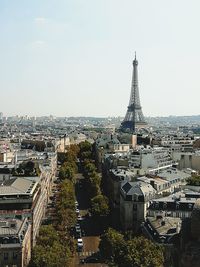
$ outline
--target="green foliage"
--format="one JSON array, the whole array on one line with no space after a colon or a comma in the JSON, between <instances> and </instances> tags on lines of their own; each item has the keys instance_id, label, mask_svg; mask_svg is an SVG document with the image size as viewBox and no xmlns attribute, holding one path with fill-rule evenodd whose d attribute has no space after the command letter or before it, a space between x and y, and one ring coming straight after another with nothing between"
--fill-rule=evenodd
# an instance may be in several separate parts
<instances>
[{"instance_id":1,"label":"green foliage","mask_svg":"<svg viewBox=\"0 0 200 267\"><path fill-rule=\"evenodd\" d=\"M111 262L121 263L123 259L123 255L125 248L126 244L124 238L122 234L111 228L109 228L107 232L102 236L101 235L101 240L99 246L100 252L103 258Z\"/></svg>"},{"instance_id":2,"label":"green foliage","mask_svg":"<svg viewBox=\"0 0 200 267\"><path fill-rule=\"evenodd\" d=\"M89 197L92 198L100 194L101 193L100 186L101 182L101 178L100 177L96 171L96 169L95 165L91 162L87 160L86 159L83 163L83 174L86 180L86 182L87 186L86 186Z\"/></svg>"},{"instance_id":3,"label":"green foliage","mask_svg":"<svg viewBox=\"0 0 200 267\"><path fill-rule=\"evenodd\" d=\"M86 141L79 143L79 147L80 151L79 150L80 153L85 152L92 151L92 144L87 141Z\"/></svg>"},{"instance_id":4,"label":"green foliage","mask_svg":"<svg viewBox=\"0 0 200 267\"><path fill-rule=\"evenodd\" d=\"M61 180L68 179L72 181L73 181L75 176L75 172L74 168L69 165L70 166L66 166L62 165L59 171L59 177Z\"/></svg>"},{"instance_id":5,"label":"green foliage","mask_svg":"<svg viewBox=\"0 0 200 267\"><path fill-rule=\"evenodd\" d=\"M162 247L155 244L151 241L143 237L134 237L129 240L125 240L123 235L116 231L112 229L108 229L108 230L101 238L100 244L99 246L100 252L104 259L108 261L109 266L126 267L159 267L163 266L164 260L163 251Z\"/></svg>"},{"instance_id":6,"label":"green foliage","mask_svg":"<svg viewBox=\"0 0 200 267\"><path fill-rule=\"evenodd\" d=\"M75 145L69 145L71 146L67 147L67 151L66 153L60 152L57 154L57 158L60 163L63 164L67 162L67 163L72 162L70 163L75 163L77 159L77 156L79 152L79 146Z\"/></svg>"},{"instance_id":7,"label":"green foliage","mask_svg":"<svg viewBox=\"0 0 200 267\"><path fill-rule=\"evenodd\" d=\"M59 241L59 238L57 233L52 225L43 225L45 226L41 226L39 233L39 238L38 236L37 243L38 245L47 246L52 246L55 241Z\"/></svg>"},{"instance_id":8,"label":"green foliage","mask_svg":"<svg viewBox=\"0 0 200 267\"><path fill-rule=\"evenodd\" d=\"M86 159L91 159L92 157L92 144L87 141L83 141L85 142L81 142L79 145L80 150L79 153L79 157L81 161L84 161Z\"/></svg>"},{"instance_id":9,"label":"green foliage","mask_svg":"<svg viewBox=\"0 0 200 267\"><path fill-rule=\"evenodd\" d=\"M67 228L69 229L70 228L74 225L76 221L75 204L75 194L74 187L72 182L68 180L64 180L61 185L60 187L60 191L58 195L58 199L56 205L56 210L58 219L58 223L57 228L58 226L59 230L63 230Z\"/></svg>"},{"instance_id":10,"label":"green foliage","mask_svg":"<svg viewBox=\"0 0 200 267\"><path fill-rule=\"evenodd\" d=\"M20 164L18 168L13 171L13 175L18 176L40 176L41 171L40 171L38 163L33 161L24 161L24 162Z\"/></svg>"},{"instance_id":11,"label":"green foliage","mask_svg":"<svg viewBox=\"0 0 200 267\"><path fill-rule=\"evenodd\" d=\"M187 185L196 186L200 186L200 176L195 175L187 179Z\"/></svg>"},{"instance_id":12,"label":"green foliage","mask_svg":"<svg viewBox=\"0 0 200 267\"><path fill-rule=\"evenodd\" d=\"M155 244L149 240L143 237L136 237L131 240L127 242L127 246L126 249L127 253L124 254L124 262L122 266L131 267L133 266L138 267L159 267L163 266L164 261L163 250L161 247Z\"/></svg>"},{"instance_id":13,"label":"green foliage","mask_svg":"<svg viewBox=\"0 0 200 267\"><path fill-rule=\"evenodd\" d=\"M91 198L92 198L100 194L101 193L100 186L101 179L99 175L95 172L94 173L93 172L89 178L88 180L87 178L87 190L90 197Z\"/></svg>"},{"instance_id":14,"label":"green foliage","mask_svg":"<svg viewBox=\"0 0 200 267\"><path fill-rule=\"evenodd\" d=\"M31 149L35 149L36 151L43 152L46 146L44 141L40 140L23 140L21 144L22 148Z\"/></svg>"},{"instance_id":15,"label":"green foliage","mask_svg":"<svg viewBox=\"0 0 200 267\"><path fill-rule=\"evenodd\" d=\"M60 240L58 234L52 225L47 225L49 226L42 226L40 230L40 234L38 238L37 243L33 250L32 257L30 264L30 267L59 267L68 266L70 261L71 255L71 253L69 247L59 241Z\"/></svg>"},{"instance_id":16,"label":"green foliage","mask_svg":"<svg viewBox=\"0 0 200 267\"><path fill-rule=\"evenodd\" d=\"M86 179L88 179L92 174L96 172L96 168L94 164L90 162L86 162L83 166L83 174Z\"/></svg>"},{"instance_id":17,"label":"green foliage","mask_svg":"<svg viewBox=\"0 0 200 267\"><path fill-rule=\"evenodd\" d=\"M79 150L78 146L74 145L69 147L67 153L58 153L58 158L61 163L62 161L62 165L59 172L59 177L61 180L68 179L74 182L75 174L77 171L77 166L76 162L77 158L77 154L79 151Z\"/></svg>"},{"instance_id":18,"label":"green foliage","mask_svg":"<svg viewBox=\"0 0 200 267\"><path fill-rule=\"evenodd\" d=\"M58 163L59 161L62 165L65 161L66 159L66 153L60 152L57 153L57 157Z\"/></svg>"},{"instance_id":19,"label":"green foliage","mask_svg":"<svg viewBox=\"0 0 200 267\"><path fill-rule=\"evenodd\" d=\"M100 194L91 199L91 211L92 215L97 216L107 216L109 214L109 210L108 199L107 197Z\"/></svg>"}]
</instances>

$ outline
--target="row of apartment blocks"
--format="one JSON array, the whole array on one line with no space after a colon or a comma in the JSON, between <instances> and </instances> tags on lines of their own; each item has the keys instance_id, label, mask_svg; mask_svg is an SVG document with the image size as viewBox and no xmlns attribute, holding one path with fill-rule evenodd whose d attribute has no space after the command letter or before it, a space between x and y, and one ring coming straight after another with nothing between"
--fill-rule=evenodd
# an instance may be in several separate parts
<instances>
[{"instance_id":1,"label":"row of apartment blocks","mask_svg":"<svg viewBox=\"0 0 200 267\"><path fill-rule=\"evenodd\" d=\"M53 152L38 152L31 150L16 150L10 163L5 162L0 164L0 266L7 266L26 267L30 261L31 251L35 244L36 240L42 220L45 214L46 208L51 190L52 183L56 174L57 168L57 153ZM41 174L28 177L24 177L14 176L14 170L18 168L19 164L25 161L37 162Z\"/></svg>"},{"instance_id":2,"label":"row of apartment blocks","mask_svg":"<svg viewBox=\"0 0 200 267\"><path fill-rule=\"evenodd\" d=\"M177 132L171 134L153 133L153 141L148 144L142 145L137 145L134 136L132 144L121 144L117 137L113 135L107 136L101 136L96 142L96 149L97 161L103 174L103 183L112 208L113 222L121 222L115 226L121 227L124 230L142 231L145 236L157 243L161 243L165 246L166 266L175 266L175 262L179 261L184 267L195 266L200 266L200 259L199 254L200 248L199 244L200 236L199 224L200 218L200 186L187 186L187 179L193 175L198 173L200 169L200 155L199 150L193 147L194 137L189 134L178 134ZM180 258L176 256L181 254Z\"/></svg>"},{"instance_id":3,"label":"row of apartment blocks","mask_svg":"<svg viewBox=\"0 0 200 267\"><path fill-rule=\"evenodd\" d=\"M180 232L182 219L191 217L194 205L200 196L198 187L193 187L187 186L187 179L199 170L196 165L196 171L191 169L192 165L192 157L183 164L183 159L188 157L188 153L196 157L195 164L200 166L200 157L197 151L185 152L185 143L189 142L191 146L193 141L192 138L183 137L184 141L179 137L179 148L175 152L170 145L174 147L174 141L170 141L166 137L164 146L152 145L134 145L121 144L116 136L111 135L109 136L101 136L96 142L96 150L97 160L101 165L103 176L103 181L113 210L115 215L117 214L121 227L125 230L133 230L137 231L141 226L145 229L145 225L148 225L152 236L156 233L155 235L158 241L167 243L171 242L169 238ZM159 225L157 225L158 221L159 217Z\"/></svg>"}]
</instances>

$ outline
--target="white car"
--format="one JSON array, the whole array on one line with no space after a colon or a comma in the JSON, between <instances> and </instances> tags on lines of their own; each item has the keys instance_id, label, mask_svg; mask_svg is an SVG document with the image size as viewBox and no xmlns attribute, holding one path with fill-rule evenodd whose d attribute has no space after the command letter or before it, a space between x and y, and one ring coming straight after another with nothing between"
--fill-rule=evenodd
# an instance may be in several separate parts
<instances>
[{"instance_id":1,"label":"white car","mask_svg":"<svg viewBox=\"0 0 200 267\"><path fill-rule=\"evenodd\" d=\"M78 238L77 243L78 248L83 248L83 242L82 238Z\"/></svg>"},{"instance_id":2,"label":"white car","mask_svg":"<svg viewBox=\"0 0 200 267\"><path fill-rule=\"evenodd\" d=\"M80 212L78 208L76 208L76 213L79 214L79 212Z\"/></svg>"},{"instance_id":3,"label":"white car","mask_svg":"<svg viewBox=\"0 0 200 267\"><path fill-rule=\"evenodd\" d=\"M79 215L77 217L78 222L79 221L82 221L83 219L84 218Z\"/></svg>"},{"instance_id":4,"label":"white car","mask_svg":"<svg viewBox=\"0 0 200 267\"><path fill-rule=\"evenodd\" d=\"M78 238L77 243L78 250L82 250L83 248L83 239L82 238Z\"/></svg>"},{"instance_id":5,"label":"white car","mask_svg":"<svg viewBox=\"0 0 200 267\"><path fill-rule=\"evenodd\" d=\"M80 232L81 230L80 225L77 223L75 226L75 228L76 232Z\"/></svg>"}]
</instances>

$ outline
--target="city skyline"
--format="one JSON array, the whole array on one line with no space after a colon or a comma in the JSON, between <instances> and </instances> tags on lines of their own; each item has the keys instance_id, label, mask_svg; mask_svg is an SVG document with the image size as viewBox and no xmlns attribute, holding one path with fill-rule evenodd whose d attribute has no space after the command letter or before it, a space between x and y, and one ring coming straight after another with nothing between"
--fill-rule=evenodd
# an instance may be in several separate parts
<instances>
[{"instance_id":1,"label":"city skyline","mask_svg":"<svg viewBox=\"0 0 200 267\"><path fill-rule=\"evenodd\" d=\"M199 87L200 82L198 71L200 64L198 27L200 20L198 13L200 3L196 0L192 1L192 4L187 1L163 1L155 0L150 3L144 0L140 1L133 1L127 0L122 6L121 1L114 0L88 1L83 3L79 1L49 0L28 2L23 0L15 2L2 0L0 4L0 32L1 36L0 51L0 65L1 77L0 81L1 99L1 110L6 116L17 115L41 116L51 114L59 117L82 116L100 117L115 116L123 117L127 109L131 87L132 65L135 49L137 53L140 97L143 111L145 116L196 115L200 113L196 107L200 96Z\"/></svg>"}]
</instances>

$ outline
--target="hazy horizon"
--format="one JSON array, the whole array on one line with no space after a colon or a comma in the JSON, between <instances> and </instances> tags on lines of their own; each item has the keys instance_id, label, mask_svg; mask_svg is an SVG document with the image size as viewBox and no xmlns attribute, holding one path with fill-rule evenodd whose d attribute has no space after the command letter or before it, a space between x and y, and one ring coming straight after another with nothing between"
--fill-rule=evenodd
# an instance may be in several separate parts
<instances>
[{"instance_id":1,"label":"hazy horizon","mask_svg":"<svg viewBox=\"0 0 200 267\"><path fill-rule=\"evenodd\" d=\"M38 116L47 116L51 114L58 117L112 117L125 116L131 91L132 63L135 51L137 51L140 98L143 112L146 117L170 116L191 116L199 115L198 107L200 95L200 77L198 72L200 68L200 57L199 48L200 44L199 29L200 19L199 14L200 2L196 0L189 2L185 0L170 1L151 0L126 0L122 3L118 0L89 0L85 1L77 0L40 0L28 1L24 0L12 1L1 0L0 5L0 32L1 36L0 49L0 80L1 104L0 111L7 116L21 115Z\"/></svg>"},{"instance_id":2,"label":"hazy horizon","mask_svg":"<svg viewBox=\"0 0 200 267\"><path fill-rule=\"evenodd\" d=\"M24 114L18 115L20 114L15 114L7 116L6 114L3 114L3 117L26 117L31 118L35 117L37 118L44 117L48 117L52 116L58 118L95 118L99 119L113 118L119 118L123 119L125 117L123 116L94 116L90 115L86 116L82 115L84 116L79 115L75 116L59 116L51 114L44 114L39 116ZM200 114L195 114L197 115L174 115L152 116L146 116L144 117L148 119L151 118L162 118L179 117L200 117Z\"/></svg>"}]
</instances>

